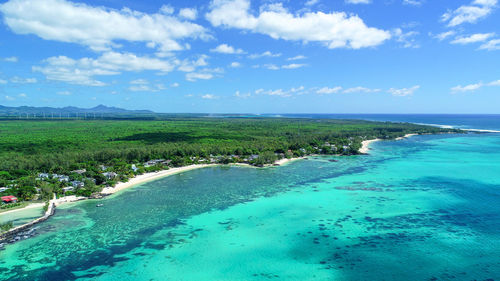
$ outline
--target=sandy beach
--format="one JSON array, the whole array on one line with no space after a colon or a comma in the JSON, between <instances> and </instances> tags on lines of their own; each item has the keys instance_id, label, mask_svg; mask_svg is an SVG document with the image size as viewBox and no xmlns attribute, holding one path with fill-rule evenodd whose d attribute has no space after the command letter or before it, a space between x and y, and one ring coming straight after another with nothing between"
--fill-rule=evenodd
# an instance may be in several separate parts
<instances>
[{"instance_id":1,"label":"sandy beach","mask_svg":"<svg viewBox=\"0 0 500 281\"><path fill-rule=\"evenodd\" d=\"M382 139L371 139L373 140L368 140L362 141L362 146L359 150L359 152L364 154L368 154L368 153L370 149L369 147L371 143L381 140Z\"/></svg>"},{"instance_id":2,"label":"sandy beach","mask_svg":"<svg viewBox=\"0 0 500 281\"><path fill-rule=\"evenodd\" d=\"M196 165L183 166L185 167L170 168L170 169L157 172L153 172L140 175L130 179L128 182L122 182L118 183L115 187L111 187L105 188L100 193L106 195L112 194L130 187L136 185L140 184L154 180L171 175L181 173L187 171L207 167L216 166L219 164L194 164Z\"/></svg>"},{"instance_id":3,"label":"sandy beach","mask_svg":"<svg viewBox=\"0 0 500 281\"><path fill-rule=\"evenodd\" d=\"M110 195L133 186L176 174L200 168L218 166L222 166L222 164L196 164L187 166L174 168L157 172L153 172L140 175L130 179L128 182L120 182L114 187L110 187L104 188L100 193L104 195ZM56 207L64 204L89 199L81 196L70 195L49 201L54 203ZM281 166L297 160L303 159L306 157L288 158L281 159L268 166ZM23 208L7 211L0 214L0 216L4 214L25 210L31 208L40 208L44 206L44 203L33 203ZM255 167L251 165L243 163L234 163L233 165L249 167Z\"/></svg>"},{"instance_id":4,"label":"sandy beach","mask_svg":"<svg viewBox=\"0 0 500 281\"><path fill-rule=\"evenodd\" d=\"M359 150L359 152L367 155L370 149L370 144L374 143L373 142L379 141L382 139L371 139L373 140L368 140L362 141L362 146ZM402 140L419 134L407 134L402 137L399 137L394 140Z\"/></svg>"},{"instance_id":5,"label":"sandy beach","mask_svg":"<svg viewBox=\"0 0 500 281\"><path fill-rule=\"evenodd\" d=\"M13 213L28 209L37 208L41 208L46 204L44 203L32 203L26 206L27 207L11 210L0 213L0 216L11 213Z\"/></svg>"}]
</instances>

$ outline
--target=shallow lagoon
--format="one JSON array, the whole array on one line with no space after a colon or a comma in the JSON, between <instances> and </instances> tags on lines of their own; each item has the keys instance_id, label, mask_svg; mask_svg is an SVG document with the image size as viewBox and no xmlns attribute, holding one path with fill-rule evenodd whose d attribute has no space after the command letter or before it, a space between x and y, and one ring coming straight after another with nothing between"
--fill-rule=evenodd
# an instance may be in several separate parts
<instances>
[{"instance_id":1,"label":"shallow lagoon","mask_svg":"<svg viewBox=\"0 0 500 281\"><path fill-rule=\"evenodd\" d=\"M39 236L9 246L0 253L0 278L15 280L68 280L72 279L113 280L390 280L463 280L497 278L500 274L500 206L500 134L417 136L406 140L374 143L372 155L349 157L319 157L295 162L283 167L264 169L237 167L206 168L188 172L138 186L102 200L103 207L95 208L96 201L81 202L58 209L55 216L39 225Z\"/></svg>"}]
</instances>

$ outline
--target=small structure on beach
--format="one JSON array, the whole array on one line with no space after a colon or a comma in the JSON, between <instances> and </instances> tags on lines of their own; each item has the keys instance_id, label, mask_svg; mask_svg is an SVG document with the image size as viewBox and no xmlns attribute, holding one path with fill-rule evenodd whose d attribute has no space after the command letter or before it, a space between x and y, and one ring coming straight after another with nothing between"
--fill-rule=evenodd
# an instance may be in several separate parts
<instances>
[{"instance_id":1,"label":"small structure on beach","mask_svg":"<svg viewBox=\"0 0 500 281\"><path fill-rule=\"evenodd\" d=\"M16 203L18 201L17 197L11 195L9 196L5 196L1 197L2 202L5 203Z\"/></svg>"}]
</instances>

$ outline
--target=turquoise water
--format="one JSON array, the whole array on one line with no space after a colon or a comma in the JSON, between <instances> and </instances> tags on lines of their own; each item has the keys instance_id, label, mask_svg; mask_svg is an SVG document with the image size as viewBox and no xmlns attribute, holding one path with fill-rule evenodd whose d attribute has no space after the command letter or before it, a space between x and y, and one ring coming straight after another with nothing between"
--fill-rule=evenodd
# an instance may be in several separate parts
<instances>
[{"instance_id":1,"label":"turquoise water","mask_svg":"<svg viewBox=\"0 0 500 281\"><path fill-rule=\"evenodd\" d=\"M0 216L0 223L12 222L14 226L17 226L22 225L42 216L44 212L43 211L43 206L36 208L31 208L16 210L15 212L11 212L1 213Z\"/></svg>"},{"instance_id":2,"label":"turquoise water","mask_svg":"<svg viewBox=\"0 0 500 281\"><path fill-rule=\"evenodd\" d=\"M318 157L292 163L283 167L260 169L240 167L218 167L195 170L138 186L100 201L86 201L58 208L55 216L38 226L40 235L9 246L0 253L0 279L11 280L323 280L475 280L498 279L500 273L500 134L418 136L405 140L374 143L371 155L348 157ZM97 202L105 205L96 209Z\"/></svg>"}]
</instances>

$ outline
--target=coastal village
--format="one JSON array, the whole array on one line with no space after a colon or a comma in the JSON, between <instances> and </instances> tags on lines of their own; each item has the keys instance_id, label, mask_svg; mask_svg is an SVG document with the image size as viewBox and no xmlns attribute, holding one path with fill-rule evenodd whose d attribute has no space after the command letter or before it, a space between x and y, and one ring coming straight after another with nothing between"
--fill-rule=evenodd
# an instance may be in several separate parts
<instances>
[{"instance_id":1,"label":"coastal village","mask_svg":"<svg viewBox=\"0 0 500 281\"><path fill-rule=\"evenodd\" d=\"M279 160L317 154L340 155L357 154L359 148L353 139L349 139L349 143L345 145L325 142L321 145L301 148L279 152L264 152L260 154L240 155L210 155L206 157L191 156L182 158L176 157L169 159L152 159L142 163L125 163L121 160L106 164L99 164L94 162L82 163L73 170L66 172L43 172L33 175L26 175L14 180L7 172L0 172L0 194L2 198L1 209L21 208L23 203L29 201L48 201L54 193L58 198L66 196L98 197L103 189L110 189L120 182L126 182L130 179L141 174L167 170L172 168L200 164L244 164L259 167L272 164Z\"/></svg>"}]
</instances>

